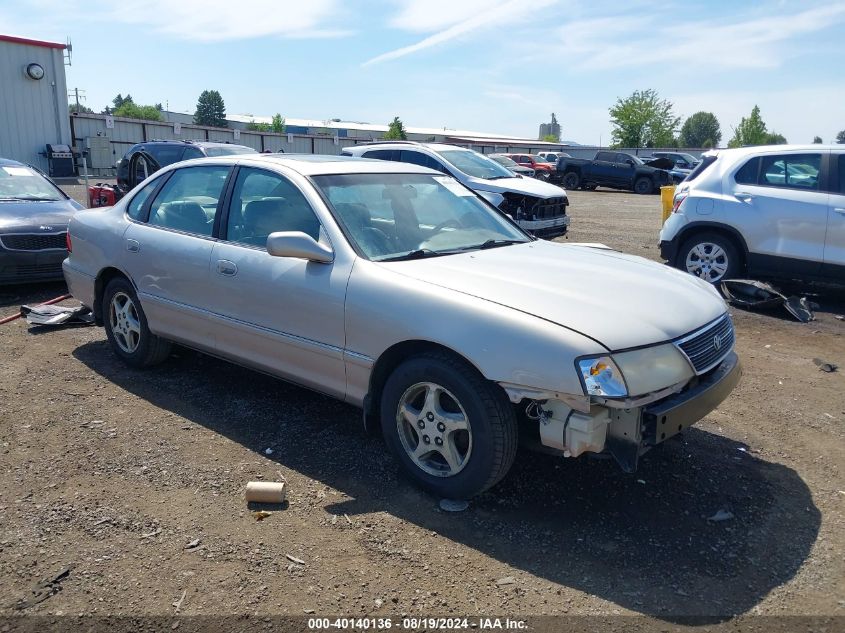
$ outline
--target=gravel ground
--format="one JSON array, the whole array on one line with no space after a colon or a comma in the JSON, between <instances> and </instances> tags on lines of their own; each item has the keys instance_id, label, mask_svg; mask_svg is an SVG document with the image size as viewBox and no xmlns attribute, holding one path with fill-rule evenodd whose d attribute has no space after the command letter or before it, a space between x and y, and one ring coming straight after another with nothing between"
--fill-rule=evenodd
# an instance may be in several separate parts
<instances>
[{"instance_id":1,"label":"gravel ground","mask_svg":"<svg viewBox=\"0 0 845 633\"><path fill-rule=\"evenodd\" d=\"M611 460L571 460L521 452L508 478L457 515L441 512L436 499L418 491L402 478L379 438L362 433L359 411L322 396L184 349L150 372L128 369L110 352L101 328L85 327L46 331L30 330L20 321L0 326L0 517L0 614L10 615L35 582L72 567L59 592L24 614L107 614L172 616L197 614L440 615L638 615L661 630L687 616L821 615L845 615L845 441L845 382L842 371L824 374L812 362L817 356L845 368L844 295L813 290L822 306L816 321L802 325L777 315L733 311L745 373L742 383L722 406L690 430L647 455L634 475L623 474ZM603 242L622 251L657 259L658 197L600 190L573 193L571 241ZM282 478L289 484L289 503L259 523L241 497L247 480ZM65 287L0 288L0 315L15 313L18 305L58 296ZM708 520L721 510L731 514L725 521Z\"/></svg>"}]
</instances>

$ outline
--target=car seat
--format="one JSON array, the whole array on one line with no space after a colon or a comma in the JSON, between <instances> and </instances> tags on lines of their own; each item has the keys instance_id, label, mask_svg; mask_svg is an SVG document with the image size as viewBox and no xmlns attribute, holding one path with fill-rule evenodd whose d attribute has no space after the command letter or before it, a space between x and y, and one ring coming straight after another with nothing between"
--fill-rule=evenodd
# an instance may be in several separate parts
<instances>
[{"instance_id":1,"label":"car seat","mask_svg":"<svg viewBox=\"0 0 845 633\"><path fill-rule=\"evenodd\" d=\"M183 231L205 235L211 235L211 225L205 212L199 203L191 201L177 201L161 204L150 221L151 223Z\"/></svg>"}]
</instances>

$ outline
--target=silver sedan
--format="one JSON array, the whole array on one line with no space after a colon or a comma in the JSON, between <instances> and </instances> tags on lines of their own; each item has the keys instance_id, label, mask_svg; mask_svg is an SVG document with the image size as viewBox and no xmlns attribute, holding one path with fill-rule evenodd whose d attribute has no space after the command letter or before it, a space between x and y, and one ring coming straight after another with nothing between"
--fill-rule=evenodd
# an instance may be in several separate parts
<instances>
[{"instance_id":1,"label":"silver sedan","mask_svg":"<svg viewBox=\"0 0 845 633\"><path fill-rule=\"evenodd\" d=\"M678 271L596 245L559 244L532 239L486 201L447 175L410 164L319 156L260 156L192 160L164 168L110 209L78 213L70 224L69 254L63 269L72 294L95 312L116 354L131 366L144 367L166 360L173 341L339 398L362 408L366 425L380 428L403 470L423 488L449 498L467 498L495 485L511 468L520 434L566 457L607 450L629 472L645 451L698 420L728 396L741 373L733 347L733 328L721 298L708 284Z\"/></svg>"}]
</instances>

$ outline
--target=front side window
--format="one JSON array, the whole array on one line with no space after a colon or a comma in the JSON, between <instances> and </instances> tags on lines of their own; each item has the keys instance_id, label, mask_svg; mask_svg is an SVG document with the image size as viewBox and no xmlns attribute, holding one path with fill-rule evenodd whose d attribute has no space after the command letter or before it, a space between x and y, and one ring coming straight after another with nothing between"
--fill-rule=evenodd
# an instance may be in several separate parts
<instances>
[{"instance_id":1,"label":"front side window","mask_svg":"<svg viewBox=\"0 0 845 633\"><path fill-rule=\"evenodd\" d=\"M300 190L287 179L276 173L254 168L241 168L236 179L228 216L226 234L226 240L254 246L266 247L267 239L271 233L297 231L305 233L316 240L320 238L320 224L310 205Z\"/></svg>"},{"instance_id":2,"label":"front side window","mask_svg":"<svg viewBox=\"0 0 845 633\"><path fill-rule=\"evenodd\" d=\"M315 176L313 180L329 201L338 220L352 241L367 258L378 261L407 257L412 252L421 256L444 255L502 243L525 242L531 240L455 179L447 175L401 174L350 174Z\"/></svg>"},{"instance_id":3,"label":"front side window","mask_svg":"<svg viewBox=\"0 0 845 633\"><path fill-rule=\"evenodd\" d=\"M382 160L395 161L399 161L399 150L374 150L363 153L362 156L364 158Z\"/></svg>"},{"instance_id":4,"label":"front side window","mask_svg":"<svg viewBox=\"0 0 845 633\"><path fill-rule=\"evenodd\" d=\"M230 170L228 166L213 166L188 167L176 170L154 199L150 207L149 224L201 235L211 236L216 209Z\"/></svg>"},{"instance_id":5,"label":"front side window","mask_svg":"<svg viewBox=\"0 0 845 633\"><path fill-rule=\"evenodd\" d=\"M487 180L492 180L504 178L512 178L513 174L509 171L494 161L483 155L473 151L463 150L445 150L438 153L443 159L465 174L470 176Z\"/></svg>"},{"instance_id":6,"label":"front side window","mask_svg":"<svg viewBox=\"0 0 845 633\"><path fill-rule=\"evenodd\" d=\"M798 189L817 190L819 185L819 175L821 163L821 154L786 154L761 157L761 164L759 184L764 185Z\"/></svg>"}]
</instances>

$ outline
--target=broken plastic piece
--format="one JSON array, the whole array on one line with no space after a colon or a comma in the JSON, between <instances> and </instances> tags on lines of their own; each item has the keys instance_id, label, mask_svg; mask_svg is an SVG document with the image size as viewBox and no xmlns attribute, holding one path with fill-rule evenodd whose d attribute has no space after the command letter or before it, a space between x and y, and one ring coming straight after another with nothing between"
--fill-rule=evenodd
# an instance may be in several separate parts
<instances>
[{"instance_id":1,"label":"broken plastic piece","mask_svg":"<svg viewBox=\"0 0 845 633\"><path fill-rule=\"evenodd\" d=\"M803 324L814 319L813 309L814 305L804 297L788 297L769 284L755 280L733 279L723 281L721 285L722 291L731 305L746 309L768 309L782 306L793 316Z\"/></svg>"},{"instance_id":2,"label":"broken plastic piece","mask_svg":"<svg viewBox=\"0 0 845 633\"><path fill-rule=\"evenodd\" d=\"M77 306L73 307L50 305L38 305L34 306L22 305L20 309L21 314L30 325L41 325L54 326L68 324L94 324L94 318L90 309L84 306Z\"/></svg>"}]
</instances>

